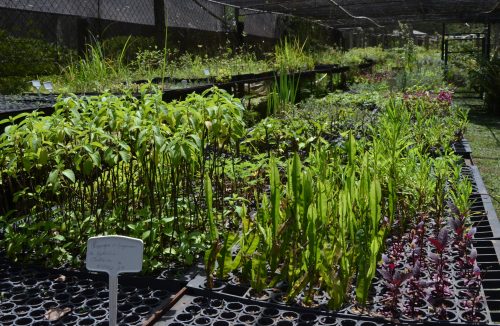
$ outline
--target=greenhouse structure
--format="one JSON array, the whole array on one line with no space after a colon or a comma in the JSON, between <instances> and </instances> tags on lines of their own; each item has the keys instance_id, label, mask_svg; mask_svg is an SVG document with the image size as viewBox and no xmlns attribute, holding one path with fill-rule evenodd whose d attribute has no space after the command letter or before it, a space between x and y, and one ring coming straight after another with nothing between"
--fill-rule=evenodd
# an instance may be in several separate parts
<instances>
[{"instance_id":1,"label":"greenhouse structure","mask_svg":"<svg viewBox=\"0 0 500 326\"><path fill-rule=\"evenodd\" d=\"M157 325L272 326L485 325L500 324L500 157L500 0L0 0L0 325Z\"/></svg>"}]
</instances>

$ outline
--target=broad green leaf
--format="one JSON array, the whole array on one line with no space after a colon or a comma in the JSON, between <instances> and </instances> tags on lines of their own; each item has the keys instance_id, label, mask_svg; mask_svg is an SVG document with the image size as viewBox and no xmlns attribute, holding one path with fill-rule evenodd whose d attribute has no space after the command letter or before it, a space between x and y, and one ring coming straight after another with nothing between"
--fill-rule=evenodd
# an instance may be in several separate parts
<instances>
[{"instance_id":1,"label":"broad green leaf","mask_svg":"<svg viewBox=\"0 0 500 326\"><path fill-rule=\"evenodd\" d=\"M73 183L75 183L75 176L74 172L70 169L67 169L65 170L61 173Z\"/></svg>"}]
</instances>

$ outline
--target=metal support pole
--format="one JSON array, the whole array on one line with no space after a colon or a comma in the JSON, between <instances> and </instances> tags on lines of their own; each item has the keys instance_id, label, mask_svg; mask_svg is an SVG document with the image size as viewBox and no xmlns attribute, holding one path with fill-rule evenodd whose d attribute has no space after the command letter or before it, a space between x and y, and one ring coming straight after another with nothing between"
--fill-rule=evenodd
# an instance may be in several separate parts
<instances>
[{"instance_id":1,"label":"metal support pole","mask_svg":"<svg viewBox=\"0 0 500 326\"><path fill-rule=\"evenodd\" d=\"M236 27L236 45L237 47L241 47L243 45L244 41L244 23L245 17L241 15L240 16L240 11L237 7L235 10L235 18L234 16Z\"/></svg>"},{"instance_id":2,"label":"metal support pole","mask_svg":"<svg viewBox=\"0 0 500 326\"><path fill-rule=\"evenodd\" d=\"M447 66L448 60L448 41L447 39L444 43L444 65Z\"/></svg>"},{"instance_id":3,"label":"metal support pole","mask_svg":"<svg viewBox=\"0 0 500 326\"><path fill-rule=\"evenodd\" d=\"M485 45L485 58L489 61L491 49L491 23L488 22L486 31L485 40L486 44Z\"/></svg>"},{"instance_id":4,"label":"metal support pole","mask_svg":"<svg viewBox=\"0 0 500 326\"><path fill-rule=\"evenodd\" d=\"M445 36L446 30L445 23L443 23L442 26L442 30L441 47L441 60L444 60L445 56L444 52L445 50Z\"/></svg>"},{"instance_id":5,"label":"metal support pole","mask_svg":"<svg viewBox=\"0 0 500 326\"><path fill-rule=\"evenodd\" d=\"M101 10L101 0L98 0L97 5L97 25L98 33L97 38L100 42L102 38L102 31L103 31L102 27Z\"/></svg>"},{"instance_id":6,"label":"metal support pole","mask_svg":"<svg viewBox=\"0 0 500 326\"><path fill-rule=\"evenodd\" d=\"M164 49L166 46L165 42L166 42L165 36L166 28L165 5L164 0L154 0L154 15L155 21L156 37L156 41L159 48Z\"/></svg>"},{"instance_id":7,"label":"metal support pole","mask_svg":"<svg viewBox=\"0 0 500 326\"><path fill-rule=\"evenodd\" d=\"M79 55L83 56L85 53L86 49L86 45L88 41L87 38L89 31L89 25L87 20L88 19L83 17L79 17L77 23L77 43L78 51Z\"/></svg>"}]
</instances>

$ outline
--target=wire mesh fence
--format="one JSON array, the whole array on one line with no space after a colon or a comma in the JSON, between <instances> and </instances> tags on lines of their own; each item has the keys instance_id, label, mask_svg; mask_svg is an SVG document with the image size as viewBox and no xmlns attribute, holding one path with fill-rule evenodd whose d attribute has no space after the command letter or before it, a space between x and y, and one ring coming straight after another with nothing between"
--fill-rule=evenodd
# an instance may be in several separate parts
<instances>
[{"instance_id":1,"label":"wire mesh fence","mask_svg":"<svg viewBox=\"0 0 500 326\"><path fill-rule=\"evenodd\" d=\"M105 19L108 20L139 24L154 25L153 0L142 0L138 1L130 0L40 0L0 0L0 7L4 8L43 13Z\"/></svg>"},{"instance_id":2,"label":"wire mesh fence","mask_svg":"<svg viewBox=\"0 0 500 326\"><path fill-rule=\"evenodd\" d=\"M62 17L85 18L99 21L124 23L151 26L155 26L154 0L0 0L0 14L3 18L0 22L0 28L12 30L16 33L38 30L38 34L46 37L50 36L54 39L57 33L65 32L69 30L76 31L68 26L57 26ZM168 26L216 32L228 32L235 26L234 16L228 15L229 7L212 3L202 0L169 0L164 2ZM276 15L263 13L257 14L249 12L248 21L245 28L246 33L263 37L275 37ZM26 25L32 29L26 31Z\"/></svg>"},{"instance_id":3,"label":"wire mesh fence","mask_svg":"<svg viewBox=\"0 0 500 326\"><path fill-rule=\"evenodd\" d=\"M165 29L159 21L158 7L162 7L168 30L168 43L181 51L196 51L202 43L205 53L210 53L209 47L218 52L218 45L223 47L229 39L234 44L241 43L241 35L253 36L253 41L262 39L271 40L277 36L276 26L279 22L276 15L240 10L203 0L0 0L0 89L18 89L21 85L14 85L19 79L13 77L56 74L72 60L78 59L72 54L84 54L89 44L98 38L105 47L105 55L118 53L127 46L126 60L134 60L138 50L144 49L163 44L158 37ZM129 36L132 36L132 41L127 44Z\"/></svg>"}]
</instances>

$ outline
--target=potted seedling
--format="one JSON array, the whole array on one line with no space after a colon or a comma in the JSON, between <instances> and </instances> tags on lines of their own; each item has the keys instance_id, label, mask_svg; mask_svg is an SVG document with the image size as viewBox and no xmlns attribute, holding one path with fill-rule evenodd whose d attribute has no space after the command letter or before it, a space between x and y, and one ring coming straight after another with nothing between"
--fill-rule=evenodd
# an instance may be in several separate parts
<instances>
[{"instance_id":1,"label":"potted seedling","mask_svg":"<svg viewBox=\"0 0 500 326\"><path fill-rule=\"evenodd\" d=\"M400 271L396 269L396 265L390 257L384 254L382 257L383 262L382 263L380 271L383 277L384 284L387 290L387 294L384 294L383 302L385 306L385 313L390 317L394 319L399 318L400 314L399 306L399 302L401 295L401 290L404 283L412 277L412 271L405 269L404 271Z\"/></svg>"}]
</instances>

